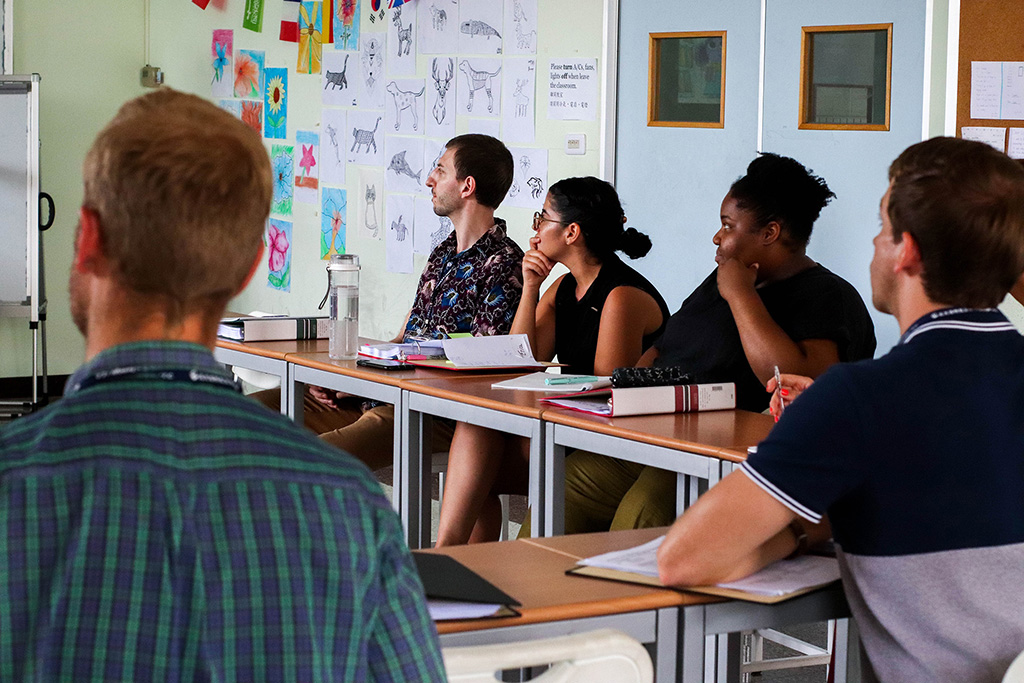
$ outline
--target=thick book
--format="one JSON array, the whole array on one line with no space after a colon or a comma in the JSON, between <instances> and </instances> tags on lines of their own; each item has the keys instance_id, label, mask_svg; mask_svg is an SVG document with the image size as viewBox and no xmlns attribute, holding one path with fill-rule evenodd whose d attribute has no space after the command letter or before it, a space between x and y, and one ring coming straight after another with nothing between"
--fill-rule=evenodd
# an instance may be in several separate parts
<instances>
[{"instance_id":1,"label":"thick book","mask_svg":"<svg viewBox=\"0 0 1024 683\"><path fill-rule=\"evenodd\" d=\"M797 558L778 561L743 579L707 586L688 587L682 590L764 604L772 604L800 596L831 584L841 579L837 558L812 555L806 555ZM567 571L568 574L662 587L657 570L657 550L665 537L663 536L640 546L583 559L577 566Z\"/></svg>"},{"instance_id":2,"label":"thick book","mask_svg":"<svg viewBox=\"0 0 1024 683\"><path fill-rule=\"evenodd\" d=\"M428 607L435 621L451 619L514 616L519 614L511 607L521 605L518 601L501 590L479 575L447 555L431 553L413 552L412 554L428 600Z\"/></svg>"},{"instance_id":3,"label":"thick book","mask_svg":"<svg viewBox=\"0 0 1024 683\"><path fill-rule=\"evenodd\" d=\"M445 357L441 339L431 339L429 340L411 340L401 343L393 343L381 342L370 344L365 344L359 347L359 355L365 357L386 360L400 360L415 359L420 360Z\"/></svg>"},{"instance_id":4,"label":"thick book","mask_svg":"<svg viewBox=\"0 0 1024 683\"><path fill-rule=\"evenodd\" d=\"M322 339L329 338L329 317L282 317L274 316L272 317L239 317L222 319L218 328L218 337L241 342Z\"/></svg>"},{"instance_id":5,"label":"thick book","mask_svg":"<svg viewBox=\"0 0 1024 683\"><path fill-rule=\"evenodd\" d=\"M607 388L543 398L542 402L596 415L611 417L734 409L736 405L735 383L718 383L624 388Z\"/></svg>"}]
</instances>

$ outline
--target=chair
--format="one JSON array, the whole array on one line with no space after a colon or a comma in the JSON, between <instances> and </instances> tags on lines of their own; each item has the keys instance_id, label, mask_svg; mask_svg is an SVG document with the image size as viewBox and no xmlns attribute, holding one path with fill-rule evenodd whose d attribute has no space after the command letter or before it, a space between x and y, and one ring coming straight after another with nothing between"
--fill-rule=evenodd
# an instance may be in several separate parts
<instances>
[{"instance_id":1,"label":"chair","mask_svg":"<svg viewBox=\"0 0 1024 683\"><path fill-rule=\"evenodd\" d=\"M1024 683L1024 652L1023 652L1015 658L1009 667L1002 679L1003 683Z\"/></svg>"},{"instance_id":2,"label":"chair","mask_svg":"<svg viewBox=\"0 0 1024 683\"><path fill-rule=\"evenodd\" d=\"M653 666L647 650L636 640L622 632L610 629L602 629L589 632L540 640L512 642L501 644L444 648L443 655L450 683L495 683L498 671L550 665L546 671L532 679L530 683L571 683L575 682L598 683L648 683L654 680Z\"/></svg>"}]
</instances>

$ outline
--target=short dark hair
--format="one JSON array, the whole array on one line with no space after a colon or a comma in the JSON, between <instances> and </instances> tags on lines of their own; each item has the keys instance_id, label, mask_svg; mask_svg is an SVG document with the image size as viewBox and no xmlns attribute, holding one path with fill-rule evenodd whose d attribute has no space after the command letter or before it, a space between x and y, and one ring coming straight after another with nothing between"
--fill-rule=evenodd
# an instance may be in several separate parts
<instances>
[{"instance_id":1,"label":"short dark hair","mask_svg":"<svg viewBox=\"0 0 1024 683\"><path fill-rule=\"evenodd\" d=\"M626 218L617 193L610 183L592 176L563 179L550 186L548 192L553 208L558 212L560 220L570 223L577 223L580 227L588 250L603 261L616 251L621 251L633 259L644 256L651 249L651 240L634 228L624 229Z\"/></svg>"},{"instance_id":2,"label":"short dark hair","mask_svg":"<svg viewBox=\"0 0 1024 683\"><path fill-rule=\"evenodd\" d=\"M986 144L949 137L939 137L920 142L906 149L889 167L890 188L888 209L894 240L901 243L903 233L910 233L918 244L921 254L925 292L932 301L953 306L990 307L999 303L1024 271L1024 169L1015 161Z\"/></svg>"},{"instance_id":3,"label":"short dark hair","mask_svg":"<svg viewBox=\"0 0 1024 683\"><path fill-rule=\"evenodd\" d=\"M514 167L513 158L506 146L499 140L491 136L479 134L466 134L450 139L445 148L454 150L454 166L457 179L463 179L472 175L476 183L476 199L480 204L495 209L499 206L512 184Z\"/></svg>"},{"instance_id":4,"label":"short dark hair","mask_svg":"<svg viewBox=\"0 0 1024 683\"><path fill-rule=\"evenodd\" d=\"M805 247L809 241L813 226L821 211L835 195L829 188L824 179L815 175L795 159L771 153L761 153L748 165L746 174L735 181L730 188L730 195L736 200L739 207L753 213L757 226L761 227L773 221L777 222L783 230L784 239L797 248Z\"/></svg>"}]
</instances>

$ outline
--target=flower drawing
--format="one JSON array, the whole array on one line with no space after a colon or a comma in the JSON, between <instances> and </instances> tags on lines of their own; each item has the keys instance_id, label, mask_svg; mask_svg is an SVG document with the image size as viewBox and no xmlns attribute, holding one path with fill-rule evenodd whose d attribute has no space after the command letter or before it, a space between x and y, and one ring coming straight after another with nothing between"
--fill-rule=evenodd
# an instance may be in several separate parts
<instances>
[{"instance_id":1,"label":"flower drawing","mask_svg":"<svg viewBox=\"0 0 1024 683\"><path fill-rule=\"evenodd\" d=\"M267 90L268 106L271 113L278 114L280 111L284 102L285 93L285 89L281 76L276 76L268 83Z\"/></svg>"},{"instance_id":2,"label":"flower drawing","mask_svg":"<svg viewBox=\"0 0 1024 683\"><path fill-rule=\"evenodd\" d=\"M268 231L269 255L268 267L271 272L278 272L282 271L286 264L286 258L289 247L290 246L285 231L280 229L271 221Z\"/></svg>"},{"instance_id":3,"label":"flower drawing","mask_svg":"<svg viewBox=\"0 0 1024 683\"><path fill-rule=\"evenodd\" d=\"M234 93L236 97L249 97L254 95L258 96L259 70L259 65L248 55L240 51L235 66Z\"/></svg>"},{"instance_id":4,"label":"flower drawing","mask_svg":"<svg viewBox=\"0 0 1024 683\"><path fill-rule=\"evenodd\" d=\"M223 72L224 68L227 64L228 60L226 56L226 49L224 43L214 43L214 47L216 55L213 62L214 76L214 81L220 81L223 76Z\"/></svg>"},{"instance_id":5,"label":"flower drawing","mask_svg":"<svg viewBox=\"0 0 1024 683\"><path fill-rule=\"evenodd\" d=\"M309 175L311 170L316 164L316 163L313 153L313 145L308 145L301 145L302 151L302 156L299 165L303 170L303 176Z\"/></svg>"},{"instance_id":6,"label":"flower drawing","mask_svg":"<svg viewBox=\"0 0 1024 683\"><path fill-rule=\"evenodd\" d=\"M241 120L258 133L261 131L263 102L258 101L242 101L242 105Z\"/></svg>"}]
</instances>

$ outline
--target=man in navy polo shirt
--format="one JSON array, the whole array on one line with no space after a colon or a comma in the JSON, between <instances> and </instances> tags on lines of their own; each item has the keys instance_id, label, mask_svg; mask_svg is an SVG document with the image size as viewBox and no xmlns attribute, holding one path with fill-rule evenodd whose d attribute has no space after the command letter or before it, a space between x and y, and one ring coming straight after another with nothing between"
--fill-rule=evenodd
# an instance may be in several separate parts
<instances>
[{"instance_id":1,"label":"man in navy polo shirt","mask_svg":"<svg viewBox=\"0 0 1024 683\"><path fill-rule=\"evenodd\" d=\"M778 425L739 471L727 477L677 520L658 553L662 581L677 586L707 584L742 577L817 540L834 534L846 592L873 672L882 681L998 681L1024 643L1024 339L996 308L1024 270L1024 168L984 144L940 137L909 147L890 167L890 185L881 202L881 230L874 240L871 280L874 306L896 317L902 336L896 347L879 359L834 366L785 411ZM791 397L811 380L783 379Z\"/></svg>"}]
</instances>

